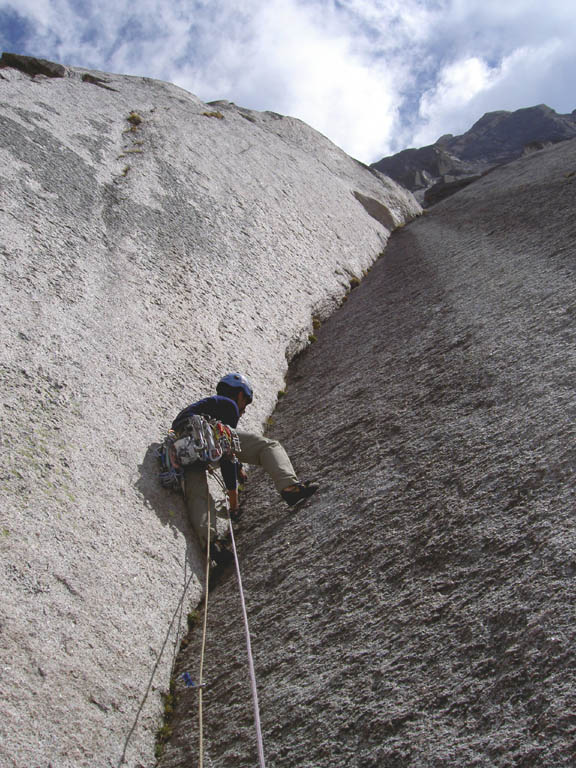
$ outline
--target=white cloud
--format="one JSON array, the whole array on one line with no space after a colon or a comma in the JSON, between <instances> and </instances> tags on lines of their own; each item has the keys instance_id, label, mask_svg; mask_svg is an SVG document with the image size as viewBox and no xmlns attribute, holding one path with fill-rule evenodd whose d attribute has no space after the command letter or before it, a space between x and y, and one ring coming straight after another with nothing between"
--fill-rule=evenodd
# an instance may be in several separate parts
<instances>
[{"instance_id":1,"label":"white cloud","mask_svg":"<svg viewBox=\"0 0 576 768\"><path fill-rule=\"evenodd\" d=\"M15 11L28 18L33 19L39 23L43 23L49 20L53 12L53 4L51 0L6 0L0 4L0 8L10 8Z\"/></svg>"},{"instance_id":2,"label":"white cloud","mask_svg":"<svg viewBox=\"0 0 576 768\"><path fill-rule=\"evenodd\" d=\"M0 0L0 11L10 9L28 20L27 51L68 64L158 78L176 82L206 100L227 98L243 106L289 114L307 121L357 158L369 162L409 144L416 145L436 140L440 134L463 132L486 111L515 108L544 102L561 111L573 110L571 84L576 75L576 10L572 0L547 0L546 5L529 0L231 0L124 0Z\"/></svg>"},{"instance_id":3,"label":"white cloud","mask_svg":"<svg viewBox=\"0 0 576 768\"><path fill-rule=\"evenodd\" d=\"M434 88L424 93L421 100L419 113L424 125L413 136L414 145L419 146L434 143L439 136L442 126L450 124L455 126L452 132L459 133L471 126L468 121L468 105L481 93L485 92L498 76L498 69L492 69L482 60L476 57L472 57L448 65L442 69Z\"/></svg>"},{"instance_id":4,"label":"white cloud","mask_svg":"<svg viewBox=\"0 0 576 768\"><path fill-rule=\"evenodd\" d=\"M339 24L340 18L329 15L322 20L317 17L317 9L307 8L292 0L277 0L256 9L251 19L251 35L243 40L240 48L237 44L221 46L216 58L217 66L199 66L197 61L187 73L179 76L178 83L194 90L203 98L210 94L228 98L248 107L271 110L299 117L329 137L359 159L371 160L386 149L395 114L394 86L388 73L369 57L361 55L354 47L355 38Z\"/></svg>"},{"instance_id":5,"label":"white cloud","mask_svg":"<svg viewBox=\"0 0 576 768\"><path fill-rule=\"evenodd\" d=\"M566 44L558 40L551 40L539 47L520 47L504 58L498 66L491 67L481 59L474 57L450 64L440 71L437 84L422 96L420 110L422 124L413 136L414 146L421 146L432 143L444 133L448 132L456 134L464 132L487 111L505 110L509 111L545 102L560 112L571 112L576 106L576 98L570 90L566 90L566 79L562 72L567 68L574 74L576 59L571 47L567 50Z\"/></svg>"},{"instance_id":6,"label":"white cloud","mask_svg":"<svg viewBox=\"0 0 576 768\"><path fill-rule=\"evenodd\" d=\"M384 60L382 52L398 46L399 36L388 42L374 35L373 23L382 17L374 12L378 5L366 0L341 4L320 0L305 3L300 0L216 0L200 2L181 0L143 0L136 6L104 0L87 4L80 14L69 0L46 0L35 6L32 0L24 0L17 10L35 24L29 43L41 56L52 57L68 64L157 77L178 83L205 99L227 98L241 105L293 115L305 120L359 159L370 161L387 152L396 117L401 76L394 77L404 66L399 58ZM401 26L400 5L393 3L386 14L391 23ZM0 9L10 3L0 1Z\"/></svg>"}]
</instances>

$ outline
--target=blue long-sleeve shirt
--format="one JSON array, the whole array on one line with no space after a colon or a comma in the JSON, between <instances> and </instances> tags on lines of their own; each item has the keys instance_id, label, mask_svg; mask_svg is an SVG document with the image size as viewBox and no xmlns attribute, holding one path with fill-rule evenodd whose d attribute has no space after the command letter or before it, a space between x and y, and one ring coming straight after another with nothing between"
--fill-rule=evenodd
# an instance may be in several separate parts
<instances>
[{"instance_id":1,"label":"blue long-sleeve shirt","mask_svg":"<svg viewBox=\"0 0 576 768\"><path fill-rule=\"evenodd\" d=\"M215 395L190 404L179 413L172 423L172 428L177 434L187 418L193 415L203 415L222 422L233 429L237 426L240 416L238 405L232 399L219 395ZM228 490L237 490L237 464L224 459L220 463L220 468L225 485Z\"/></svg>"}]
</instances>

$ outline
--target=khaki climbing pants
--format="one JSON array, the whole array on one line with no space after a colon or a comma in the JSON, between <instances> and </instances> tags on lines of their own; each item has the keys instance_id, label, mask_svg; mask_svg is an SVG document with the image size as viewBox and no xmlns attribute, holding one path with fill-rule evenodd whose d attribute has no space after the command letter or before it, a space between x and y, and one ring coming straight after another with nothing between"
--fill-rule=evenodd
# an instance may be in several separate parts
<instances>
[{"instance_id":1,"label":"khaki climbing pants","mask_svg":"<svg viewBox=\"0 0 576 768\"><path fill-rule=\"evenodd\" d=\"M222 493L215 494L210 490L206 470L193 465L186 469L184 478L186 506L190 522L196 534L201 547L205 550L209 528L211 541L216 538L216 517L227 518L226 501ZM254 433L237 432L242 447L237 459L244 464L261 466L270 477L278 492L298 482L293 466L285 450L279 442Z\"/></svg>"}]
</instances>

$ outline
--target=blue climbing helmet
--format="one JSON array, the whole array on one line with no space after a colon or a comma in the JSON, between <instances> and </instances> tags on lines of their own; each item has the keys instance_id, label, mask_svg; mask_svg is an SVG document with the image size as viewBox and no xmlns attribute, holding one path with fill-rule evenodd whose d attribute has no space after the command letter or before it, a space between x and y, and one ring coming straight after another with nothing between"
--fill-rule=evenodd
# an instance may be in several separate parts
<instances>
[{"instance_id":1,"label":"blue climbing helmet","mask_svg":"<svg viewBox=\"0 0 576 768\"><path fill-rule=\"evenodd\" d=\"M225 396L233 395L240 389L251 403L253 399L253 390L252 386L246 377L239 373L229 373L222 377L218 383L216 389L217 394Z\"/></svg>"}]
</instances>

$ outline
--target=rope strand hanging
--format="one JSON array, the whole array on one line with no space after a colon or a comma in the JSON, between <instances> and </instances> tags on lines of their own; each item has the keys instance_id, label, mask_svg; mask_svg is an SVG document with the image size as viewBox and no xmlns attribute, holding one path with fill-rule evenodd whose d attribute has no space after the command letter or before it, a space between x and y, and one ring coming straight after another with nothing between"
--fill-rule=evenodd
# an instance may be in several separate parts
<instances>
[{"instance_id":1,"label":"rope strand hanging","mask_svg":"<svg viewBox=\"0 0 576 768\"><path fill-rule=\"evenodd\" d=\"M257 687L251 642L246 605L233 527L225 484L221 478L216 475L216 479L222 488L225 494L228 516L229 528L241 605L244 627L252 695L259 763L260 768L265 768L265 763L259 706Z\"/></svg>"},{"instance_id":2,"label":"rope strand hanging","mask_svg":"<svg viewBox=\"0 0 576 768\"><path fill-rule=\"evenodd\" d=\"M207 525L208 531L206 549L205 584L205 590L203 627L199 669L198 678L198 709L199 723L198 727L199 731L199 751L198 762L199 768L203 768L204 747L203 744L203 686L204 688L203 673L207 632L208 601L209 591L210 561L210 502L208 499L207 518Z\"/></svg>"},{"instance_id":3,"label":"rope strand hanging","mask_svg":"<svg viewBox=\"0 0 576 768\"><path fill-rule=\"evenodd\" d=\"M265 768L265 764L262 733L261 728L257 687L251 644L248 620L241 576L231 517L228 509L231 540L235 563L237 579L240 596L244 625L250 677L253 702L254 716L260 768Z\"/></svg>"},{"instance_id":4,"label":"rope strand hanging","mask_svg":"<svg viewBox=\"0 0 576 768\"><path fill-rule=\"evenodd\" d=\"M257 687L246 605L237 551L229 505L227 501L229 528L242 612L251 685L258 756L260 768L266 768L265 763ZM198 678L198 731L199 735L198 754L198 768L204 767L203 711L204 666L206 647L209 586L211 557L210 557L210 500L208 500L207 517L207 532L206 555L204 608L203 625ZM217 476L218 481L226 492L224 484Z\"/></svg>"}]
</instances>

